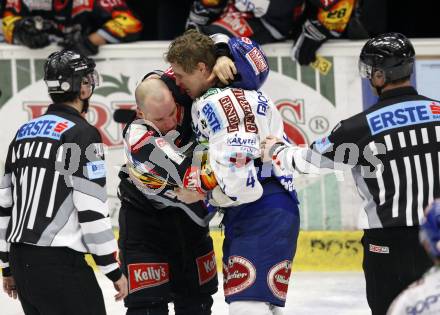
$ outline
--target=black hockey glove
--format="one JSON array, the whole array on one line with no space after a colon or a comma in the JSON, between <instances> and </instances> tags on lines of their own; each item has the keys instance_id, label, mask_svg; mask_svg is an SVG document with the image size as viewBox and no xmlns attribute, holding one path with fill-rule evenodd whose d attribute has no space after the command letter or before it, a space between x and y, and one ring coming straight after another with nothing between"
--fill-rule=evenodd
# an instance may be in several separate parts
<instances>
[{"instance_id":1,"label":"black hockey glove","mask_svg":"<svg viewBox=\"0 0 440 315\"><path fill-rule=\"evenodd\" d=\"M203 0L196 0L193 4L190 11L189 16L186 23L186 29L193 28L197 29L201 26L204 26L209 24L219 17L223 11L227 2L227 1L223 0L217 1L216 5L205 5Z\"/></svg>"},{"instance_id":2,"label":"black hockey glove","mask_svg":"<svg viewBox=\"0 0 440 315\"><path fill-rule=\"evenodd\" d=\"M47 24L41 17L37 16L35 17L25 17L17 21L14 26L13 35L13 41L14 43L23 45L33 49L42 48L48 46L50 43L49 38L49 34L46 26Z\"/></svg>"},{"instance_id":3,"label":"black hockey glove","mask_svg":"<svg viewBox=\"0 0 440 315\"><path fill-rule=\"evenodd\" d=\"M295 42L291 52L291 57L302 65L307 65L316 60L316 52L325 41L331 36L328 30L321 24L315 20L306 20L302 28L302 32L298 38Z\"/></svg>"},{"instance_id":4,"label":"black hockey glove","mask_svg":"<svg viewBox=\"0 0 440 315\"><path fill-rule=\"evenodd\" d=\"M76 33L66 35L66 38L60 44L63 48L71 50L81 54L85 56L96 55L99 51L99 47L93 44L88 38L89 37L80 33L82 32L74 32Z\"/></svg>"}]
</instances>

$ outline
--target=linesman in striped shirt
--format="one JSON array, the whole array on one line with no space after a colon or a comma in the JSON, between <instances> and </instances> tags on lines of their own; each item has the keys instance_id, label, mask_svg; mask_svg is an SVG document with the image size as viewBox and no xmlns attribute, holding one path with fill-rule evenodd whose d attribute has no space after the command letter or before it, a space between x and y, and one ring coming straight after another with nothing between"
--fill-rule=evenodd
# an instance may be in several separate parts
<instances>
[{"instance_id":1,"label":"linesman in striped shirt","mask_svg":"<svg viewBox=\"0 0 440 315\"><path fill-rule=\"evenodd\" d=\"M369 79L371 86L379 96L378 102L365 111L340 122L333 130L329 136L314 142L310 148L302 148L285 145L273 137L267 137L261 146L266 159L272 159L274 165L302 173L313 172L320 168L337 168L344 164L350 165L357 189L364 203L360 227L364 229L362 241L364 252L363 266L366 282L367 299L373 315L385 315L392 300L411 283L420 277L433 264L419 243L419 229L423 216L423 209L435 199L440 197L440 103L421 95L411 86L410 77L413 71L415 54L412 44L404 35L396 33L386 33L367 41L360 54L359 69L362 77Z\"/></svg>"},{"instance_id":2,"label":"linesman in striped shirt","mask_svg":"<svg viewBox=\"0 0 440 315\"><path fill-rule=\"evenodd\" d=\"M86 121L83 114L87 112L89 100L97 83L94 61L67 49L50 55L45 64L45 80L53 103L45 114L22 125L16 133L10 145L4 169L0 174L0 264L3 274L3 289L13 298L18 297L26 315L106 314L103 296L92 269L85 263L84 254L91 253L102 272L112 281L117 292L114 299L121 300L127 295L127 280L120 270L116 258L117 247L108 213L104 156L101 138L97 130Z\"/></svg>"}]
</instances>

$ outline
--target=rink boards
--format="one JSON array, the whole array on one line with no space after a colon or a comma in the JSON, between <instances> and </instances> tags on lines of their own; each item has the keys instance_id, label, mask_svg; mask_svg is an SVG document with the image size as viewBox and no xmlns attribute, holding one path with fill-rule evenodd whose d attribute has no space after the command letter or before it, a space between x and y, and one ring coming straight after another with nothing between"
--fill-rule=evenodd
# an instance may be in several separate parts
<instances>
[{"instance_id":1,"label":"rink boards","mask_svg":"<svg viewBox=\"0 0 440 315\"><path fill-rule=\"evenodd\" d=\"M359 231L300 231L295 258L293 261L293 272L298 271L358 271L362 270L362 246L360 242L363 232ZM221 230L211 230L211 235L213 239L218 271L221 272L222 246L224 235ZM88 254L87 259L90 265L95 266L92 258ZM115 230L116 238L119 231Z\"/></svg>"}]
</instances>

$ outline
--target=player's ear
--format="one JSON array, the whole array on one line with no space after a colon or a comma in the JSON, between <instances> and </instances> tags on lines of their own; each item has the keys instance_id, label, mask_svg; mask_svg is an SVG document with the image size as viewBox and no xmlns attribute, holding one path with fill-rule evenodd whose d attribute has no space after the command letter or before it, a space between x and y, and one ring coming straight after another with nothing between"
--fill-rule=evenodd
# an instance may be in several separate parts
<instances>
[{"instance_id":1,"label":"player's ear","mask_svg":"<svg viewBox=\"0 0 440 315\"><path fill-rule=\"evenodd\" d=\"M145 119L145 115L144 114L139 108L140 107L136 107L136 117L138 118Z\"/></svg>"},{"instance_id":2,"label":"player's ear","mask_svg":"<svg viewBox=\"0 0 440 315\"><path fill-rule=\"evenodd\" d=\"M198 62L196 69L200 72L203 73L205 73L208 69L206 64L202 62Z\"/></svg>"},{"instance_id":3,"label":"player's ear","mask_svg":"<svg viewBox=\"0 0 440 315\"><path fill-rule=\"evenodd\" d=\"M377 86L382 87L385 83L385 76L383 72L384 71L379 70L375 70L377 71L374 71L372 76L372 80L375 86Z\"/></svg>"}]
</instances>

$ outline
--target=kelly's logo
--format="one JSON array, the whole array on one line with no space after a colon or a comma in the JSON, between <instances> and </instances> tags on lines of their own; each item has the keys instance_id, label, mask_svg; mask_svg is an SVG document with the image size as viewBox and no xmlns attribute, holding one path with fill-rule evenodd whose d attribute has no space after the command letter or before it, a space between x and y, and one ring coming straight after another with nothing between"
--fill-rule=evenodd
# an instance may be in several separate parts
<instances>
[{"instance_id":1,"label":"kelly's logo","mask_svg":"<svg viewBox=\"0 0 440 315\"><path fill-rule=\"evenodd\" d=\"M146 288L157 286L165 283L169 281L169 267L167 263L138 263L134 264L129 264L128 267L129 293L136 291Z\"/></svg>"}]
</instances>

